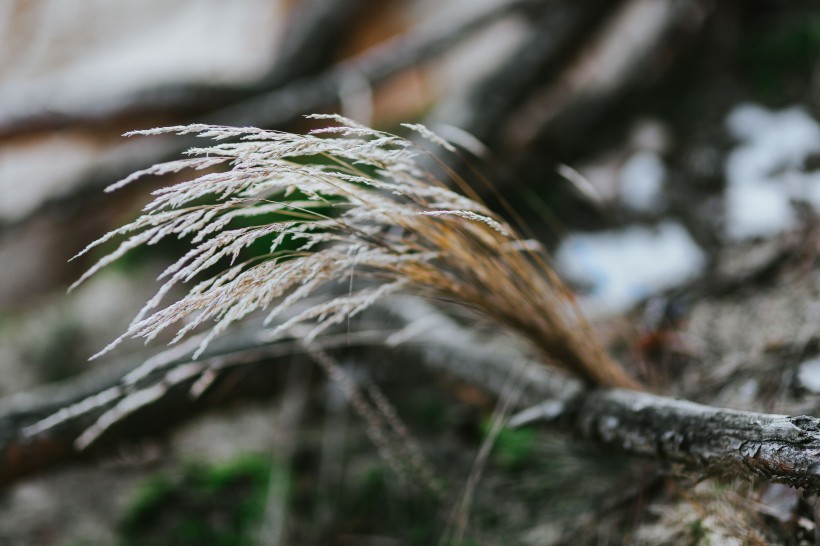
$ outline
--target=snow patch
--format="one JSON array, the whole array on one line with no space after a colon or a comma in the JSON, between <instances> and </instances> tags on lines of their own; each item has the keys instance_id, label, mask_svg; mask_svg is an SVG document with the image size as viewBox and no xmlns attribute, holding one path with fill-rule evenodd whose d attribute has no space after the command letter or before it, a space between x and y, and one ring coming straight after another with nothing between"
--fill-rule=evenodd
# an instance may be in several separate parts
<instances>
[{"instance_id":1,"label":"snow patch","mask_svg":"<svg viewBox=\"0 0 820 546\"><path fill-rule=\"evenodd\" d=\"M555 257L558 269L570 280L590 286L590 292L582 298L582 306L591 314L612 313L626 310L642 299L658 291L673 287L699 274L706 265L706 257L682 225L668 220L656 228L633 226L622 230L572 235L558 248Z\"/></svg>"},{"instance_id":2,"label":"snow patch","mask_svg":"<svg viewBox=\"0 0 820 546\"><path fill-rule=\"evenodd\" d=\"M725 168L727 186L725 235L731 240L741 240L774 235L797 225L797 214L789 202L793 199L805 200L820 213L820 176L816 173L805 173L801 170L806 159L812 154L820 152L820 126L803 107L794 107L777 112L770 111L758 105L744 103L734 108L726 120L727 131L741 143L727 157Z\"/></svg>"},{"instance_id":3,"label":"snow patch","mask_svg":"<svg viewBox=\"0 0 820 546\"><path fill-rule=\"evenodd\" d=\"M798 371L798 379L801 385L808 390L815 393L820 393L820 357L815 357L815 358L802 362Z\"/></svg>"},{"instance_id":4,"label":"snow patch","mask_svg":"<svg viewBox=\"0 0 820 546\"><path fill-rule=\"evenodd\" d=\"M160 85L194 82L239 83L259 77L271 65L284 30L282 5L268 0L179 0L172 2L157 0L120 0L116 2L84 2L32 3L7 20L0 20L0 32L5 48L0 51L0 115L9 116L46 111L69 112L93 109L95 105L117 100L126 94Z\"/></svg>"},{"instance_id":5,"label":"snow patch","mask_svg":"<svg viewBox=\"0 0 820 546\"><path fill-rule=\"evenodd\" d=\"M663 193L663 187L666 177L666 168L662 159L658 154L650 151L642 151L634 154L624 163L619 175L620 181L619 188L620 198L625 205L635 210L656 213L661 212L666 204Z\"/></svg>"}]
</instances>

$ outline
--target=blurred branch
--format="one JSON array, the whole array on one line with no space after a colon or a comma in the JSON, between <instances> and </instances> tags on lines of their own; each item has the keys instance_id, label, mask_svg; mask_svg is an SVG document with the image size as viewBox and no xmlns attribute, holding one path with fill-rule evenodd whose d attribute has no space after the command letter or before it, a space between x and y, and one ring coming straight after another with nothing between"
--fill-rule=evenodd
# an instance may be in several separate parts
<instances>
[{"instance_id":1,"label":"blurred branch","mask_svg":"<svg viewBox=\"0 0 820 546\"><path fill-rule=\"evenodd\" d=\"M139 359L118 365L110 364L63 383L44 387L0 401L0 484L10 483L32 474L77 460L98 458L140 438L161 436L189 417L234 401L270 396L282 390L288 368L278 364L290 362L305 350L300 342L287 338L262 343L255 333L224 337L198 361L189 358L199 341L196 337L149 360ZM433 332L425 331L422 343L404 343L398 351L415 361L427 361L435 368L484 386L492 393L492 384L503 384L511 369L529 386L522 397L523 404L532 404L555 393L545 367L534 368L508 354L509 359L480 347L465 330L437 312L433 322L427 321ZM313 343L312 348L326 350L384 343L391 333L380 330L330 336ZM432 311L431 307L406 299L396 306L399 325L407 324ZM477 350L466 349L461 343L468 343ZM309 358L299 364L309 365Z\"/></svg>"},{"instance_id":2,"label":"blurred branch","mask_svg":"<svg viewBox=\"0 0 820 546\"><path fill-rule=\"evenodd\" d=\"M752 476L801 488L808 494L820 493L820 419L722 409L666 397L622 389L581 390L576 383L555 381L548 369L486 345L477 344L470 333L443 315L418 315L430 309L424 303L414 308L409 299L396 306L407 329L387 338L384 331L329 337L322 342L323 349L353 345L404 342L399 350L409 357L476 385L497 396L511 377L523 388L518 406L530 405L535 398L548 401L525 410L511 420L513 426L539 422L595 444L671 466L705 474ZM292 358L299 344L285 339L263 345L251 338L231 339L205 359L193 362L181 348L167 353L165 358L137 367L108 368L60 386L16 397L0 405L0 483L10 483L22 477L78 459L97 457L127 442L163 434L186 417L237 399L269 395L283 386L286 367L274 365L277 359ZM414 320L423 317L423 329Z\"/></svg>"},{"instance_id":3,"label":"blurred branch","mask_svg":"<svg viewBox=\"0 0 820 546\"><path fill-rule=\"evenodd\" d=\"M28 475L78 459L93 458L109 452L118 444L132 442L146 436L159 436L186 417L205 409L212 401L204 397L194 398L190 394L193 377L174 385L167 384L161 393L157 387L163 385L163 373L154 373L135 385L128 385L127 377L141 361L118 366L109 365L69 381L9 397L0 406L0 483L9 483ZM96 424L101 417L121 403L132 393L152 387L157 395L150 403L135 411L93 446L83 451L76 449L75 441ZM258 363L275 351L272 347L258 347L251 351L244 350L239 354L225 354L221 358L235 362ZM284 369L276 366L254 368L255 385L276 385L275 377ZM250 396L254 383L239 381L231 393L231 397ZM215 372L214 385L225 382L231 372L227 367ZM177 360L167 365L181 365L186 362ZM42 429L49 421L53 425Z\"/></svg>"},{"instance_id":4,"label":"blurred branch","mask_svg":"<svg viewBox=\"0 0 820 546\"><path fill-rule=\"evenodd\" d=\"M236 125L253 125L261 127L278 127L293 121L305 114L319 112L338 103L340 92L353 81L376 85L411 67L435 57L493 22L537 4L540 0L510 0L501 4L463 17L438 21L432 27L419 29L375 47L320 74L294 81L275 91L246 100L188 121ZM83 181L77 184L69 184L71 191L46 200L32 216L42 213L65 214L65 211L93 205L89 198L100 195L101 189L113 182L149 165L177 158L181 152L195 144L195 139L178 137L165 140L155 139L156 143L150 147L134 146L130 154L123 153L116 165L108 165L82 175ZM12 229L25 224L25 219L0 225L0 231Z\"/></svg>"},{"instance_id":5,"label":"blurred branch","mask_svg":"<svg viewBox=\"0 0 820 546\"><path fill-rule=\"evenodd\" d=\"M647 87L658 81L694 35L701 31L711 9L712 0L629 0L621 4L598 33L591 38L573 63L559 78L533 93L508 118L503 129L505 145L517 155L529 150L534 154L541 154L544 149L536 144L547 142L562 149L571 149L585 140L591 127L614 109L628 92Z\"/></svg>"},{"instance_id":6,"label":"blurred branch","mask_svg":"<svg viewBox=\"0 0 820 546\"><path fill-rule=\"evenodd\" d=\"M227 107L204 118L207 123L229 123L233 125L254 125L268 127L276 127L292 121L301 115L322 110L337 103L342 89L352 80L363 82L375 86L407 69L424 62L444 52L481 29L511 14L519 12L536 4L538 0L510 0L460 17L446 18L375 47L356 57L341 62L330 70L315 77L297 81L278 90Z\"/></svg>"},{"instance_id":7,"label":"blurred branch","mask_svg":"<svg viewBox=\"0 0 820 546\"><path fill-rule=\"evenodd\" d=\"M491 148L495 148L500 134L498 127L503 125L508 117L534 89L545 82L552 82L560 70L569 62L588 37L589 33L618 3L595 0L587 2L562 2L553 4L538 15L527 37L517 49L511 53L506 61L484 79L476 83L463 104L456 111L461 118L445 121L466 131Z\"/></svg>"},{"instance_id":8,"label":"blurred branch","mask_svg":"<svg viewBox=\"0 0 820 546\"><path fill-rule=\"evenodd\" d=\"M214 109L282 86L293 80L309 76L326 67L332 60L336 45L351 28L364 3L360 0L302 0L291 10L283 42L279 44L275 64L264 76L248 84L238 85L190 84L167 85L146 89L108 101L96 103L89 109L82 111L17 112L12 118L0 119L0 139L28 132L51 130L67 126L91 126L110 123L114 120L136 115L147 116L168 113L175 115L192 115Z\"/></svg>"},{"instance_id":9,"label":"blurred branch","mask_svg":"<svg viewBox=\"0 0 820 546\"><path fill-rule=\"evenodd\" d=\"M110 364L65 382L8 397L0 402L0 484L6 484L32 474L76 460L97 458L142 438L162 436L185 419L209 409L236 401L270 396L282 390L289 367L278 364L292 363L299 354L299 344L287 339L261 343L255 336L242 335L228 338L199 360L191 361L192 346L187 344L174 348L148 360L133 360L120 365ZM348 336L330 337L322 342L322 347L329 348L367 343L372 344L385 337L383 332L365 333ZM304 359L300 364L309 365L309 359Z\"/></svg>"},{"instance_id":10,"label":"blurred branch","mask_svg":"<svg viewBox=\"0 0 820 546\"><path fill-rule=\"evenodd\" d=\"M498 188L541 186L555 177L556 162L565 162L586 143L591 131L618 114L626 100L661 80L673 62L685 53L686 48L706 27L713 0L623 0L618 2L559 3L544 12L534 24L529 36L505 63L474 87L464 103L455 108L458 118L427 121L433 126L440 121L466 131L467 137L457 131L447 135L447 125L440 129L445 135L485 161L479 174L469 159L454 157L441 158L449 167L459 173L493 207L503 206L509 193Z\"/></svg>"}]
</instances>

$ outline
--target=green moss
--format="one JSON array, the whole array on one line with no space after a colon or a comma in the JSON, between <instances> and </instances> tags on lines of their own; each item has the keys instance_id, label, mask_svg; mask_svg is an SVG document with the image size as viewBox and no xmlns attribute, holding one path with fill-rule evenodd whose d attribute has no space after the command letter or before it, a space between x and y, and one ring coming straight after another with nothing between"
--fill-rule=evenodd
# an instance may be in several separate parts
<instances>
[{"instance_id":1,"label":"green moss","mask_svg":"<svg viewBox=\"0 0 820 546\"><path fill-rule=\"evenodd\" d=\"M185 254L190 248L190 237L181 239L171 235L151 245L141 245L131 250L107 267L130 273L139 269L145 264L157 259L174 260ZM271 213L250 217L240 217L232 219L227 229L266 225L274 223L290 221L298 218L304 220L304 215L296 209L290 213L286 210L278 213ZM270 254L272 241L279 235L277 233L257 239L240 253L238 262ZM116 238L92 250L86 260L91 264L116 250L124 239ZM310 211L320 217L332 217L339 214L334 206L344 200L338 196L325 196L328 205L312 207ZM185 204L186 207L214 205L222 201L217 194L208 194ZM282 194L270 197L269 201L290 202L307 200L307 196L299 191L294 191L286 196ZM301 242L288 237L277 247L277 251L285 251L294 250ZM310 164L321 163L320 158L298 158ZM230 260L226 259L222 263L216 264L214 270L226 267Z\"/></svg>"},{"instance_id":2,"label":"green moss","mask_svg":"<svg viewBox=\"0 0 820 546\"><path fill-rule=\"evenodd\" d=\"M535 429L503 429L499 434L494 445L493 454L495 461L504 467L509 470L514 470L519 469L531 460L537 448L538 443L537 432Z\"/></svg>"},{"instance_id":3,"label":"green moss","mask_svg":"<svg viewBox=\"0 0 820 546\"><path fill-rule=\"evenodd\" d=\"M385 507L385 502L387 490L384 471L380 468L374 468L367 471L354 485L355 490L350 499L349 505L351 514L355 517L366 514L375 507Z\"/></svg>"},{"instance_id":4,"label":"green moss","mask_svg":"<svg viewBox=\"0 0 820 546\"><path fill-rule=\"evenodd\" d=\"M87 369L86 358L89 353L88 349L83 343L84 339L83 330L73 317L64 317L51 330L50 334L42 337L42 341L36 344L26 346L24 354L26 361L37 370L41 378L47 382L58 381L71 377Z\"/></svg>"},{"instance_id":5,"label":"green moss","mask_svg":"<svg viewBox=\"0 0 820 546\"><path fill-rule=\"evenodd\" d=\"M120 529L121 543L126 546L135 545L162 546L169 545L196 545L207 546L252 545L254 533L264 513L268 481L272 471L284 471L273 464L270 460L259 457L245 457L220 465L189 464L176 475L161 474L146 482L138 491L121 520Z\"/></svg>"},{"instance_id":6,"label":"green moss","mask_svg":"<svg viewBox=\"0 0 820 546\"><path fill-rule=\"evenodd\" d=\"M174 489L174 485L168 477L164 475L160 475L153 478L141 485L134 495L127 512L123 520L123 525L127 527L131 526L135 521L142 518L149 512L159 505L168 497L173 494Z\"/></svg>"},{"instance_id":7,"label":"green moss","mask_svg":"<svg viewBox=\"0 0 820 546\"><path fill-rule=\"evenodd\" d=\"M438 535L441 531L441 506L437 500L426 493L404 484L398 488L392 488L388 480L393 477L392 472L381 466L370 468L349 485L344 495L345 501L340 507L339 521L340 527L335 531L341 534L352 534L363 533L396 536L398 529L408 545L425 545L438 543Z\"/></svg>"},{"instance_id":8,"label":"green moss","mask_svg":"<svg viewBox=\"0 0 820 546\"><path fill-rule=\"evenodd\" d=\"M792 91L793 87L799 93L811 87L810 79L820 61L820 16L810 16L782 25L777 31L753 32L747 37L743 51L743 65L745 76L753 91L760 99L770 103L776 103L793 100Z\"/></svg>"},{"instance_id":9,"label":"green moss","mask_svg":"<svg viewBox=\"0 0 820 546\"><path fill-rule=\"evenodd\" d=\"M707 530L703 523L702 519L697 519L688 524L688 533L691 540L689 544L697 545L706 538L707 534Z\"/></svg>"},{"instance_id":10,"label":"green moss","mask_svg":"<svg viewBox=\"0 0 820 546\"><path fill-rule=\"evenodd\" d=\"M416 422L432 431L441 431L453 420L450 416L452 408L445 403L444 400L438 397L430 396L430 393L420 391L416 394L411 394L407 409L407 415L411 421Z\"/></svg>"}]
</instances>

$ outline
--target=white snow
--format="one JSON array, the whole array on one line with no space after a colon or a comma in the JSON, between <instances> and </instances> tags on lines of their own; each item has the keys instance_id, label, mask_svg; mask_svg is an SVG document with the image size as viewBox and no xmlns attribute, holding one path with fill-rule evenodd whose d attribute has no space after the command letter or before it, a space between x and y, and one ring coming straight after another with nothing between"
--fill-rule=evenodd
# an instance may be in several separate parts
<instances>
[{"instance_id":1,"label":"white snow","mask_svg":"<svg viewBox=\"0 0 820 546\"><path fill-rule=\"evenodd\" d=\"M666 176L666 168L662 159L657 153L650 151L641 151L632 155L624 164L619 174L620 181L619 188L620 198L625 205L635 210L657 213L662 211L665 205L663 187Z\"/></svg>"},{"instance_id":2,"label":"white snow","mask_svg":"<svg viewBox=\"0 0 820 546\"><path fill-rule=\"evenodd\" d=\"M803 107L793 107L776 113L757 105L743 104L736 107L727 117L726 126L731 135L741 142L728 156L725 167L727 187L726 196L726 236L732 241L773 235L796 226L797 220L796 214L790 203L791 199L806 200L820 213L820 178L815 174L801 172L805 158L820 151L820 126Z\"/></svg>"},{"instance_id":3,"label":"white snow","mask_svg":"<svg viewBox=\"0 0 820 546\"><path fill-rule=\"evenodd\" d=\"M105 149L89 139L64 137L60 135L47 137L34 141L22 139L18 142L12 142L0 147L0 192L4 196L0 201L0 219L7 221L23 218L30 213L47 197L56 193L75 177L93 165L97 156Z\"/></svg>"},{"instance_id":4,"label":"white snow","mask_svg":"<svg viewBox=\"0 0 820 546\"><path fill-rule=\"evenodd\" d=\"M661 290L672 287L699 274L705 266L706 257L682 225L668 220L655 228L634 226L618 231L571 235L558 249L555 256L558 269L570 280L591 286L591 290L582 300L582 306L591 314L612 313L626 310L641 299Z\"/></svg>"},{"instance_id":5,"label":"white snow","mask_svg":"<svg viewBox=\"0 0 820 546\"><path fill-rule=\"evenodd\" d=\"M99 0L86 2L25 2L19 12L0 20L0 79L0 111L5 115L47 110L68 111L81 110L100 101L110 101L124 94L156 85L198 81L233 82L249 80L261 74L272 62L283 28L281 3L267 0L179 0L172 2L157 0L120 0L111 3Z\"/></svg>"},{"instance_id":6,"label":"white snow","mask_svg":"<svg viewBox=\"0 0 820 546\"><path fill-rule=\"evenodd\" d=\"M816 393L820 393L820 357L818 357L802 362L798 371L798 379L801 385L808 390Z\"/></svg>"},{"instance_id":7,"label":"white snow","mask_svg":"<svg viewBox=\"0 0 820 546\"><path fill-rule=\"evenodd\" d=\"M797 220L794 210L790 203L788 194L783 187L768 183L766 184L756 184L729 186L726 191L727 208L726 213L726 233L730 239L737 240L772 235L796 226Z\"/></svg>"},{"instance_id":8,"label":"white snow","mask_svg":"<svg viewBox=\"0 0 820 546\"><path fill-rule=\"evenodd\" d=\"M257 77L272 64L286 22L282 0L175 0L136 0L61 2L32 0L25 2L0 2L0 117L75 112L116 103L118 99L153 86L186 82L239 82ZM82 183L82 173L106 166L160 144L146 141L109 139L81 130L64 130L41 135L17 137L2 144L0 154L0 221L13 221L26 216L52 195L70 191L69 183ZM130 128L145 128L142 121Z\"/></svg>"}]
</instances>

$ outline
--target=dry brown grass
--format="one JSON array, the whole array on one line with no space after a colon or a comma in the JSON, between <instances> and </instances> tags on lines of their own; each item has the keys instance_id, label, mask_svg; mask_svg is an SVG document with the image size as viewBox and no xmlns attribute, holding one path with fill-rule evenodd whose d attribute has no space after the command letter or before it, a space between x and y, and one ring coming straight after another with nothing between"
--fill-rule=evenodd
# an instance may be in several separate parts
<instances>
[{"instance_id":1,"label":"dry brown grass","mask_svg":"<svg viewBox=\"0 0 820 546\"><path fill-rule=\"evenodd\" d=\"M134 174L108 189L116 189L143 175L226 167L159 190L137 220L104 236L85 250L116 237L124 238L116 250L99 261L78 283L136 246L153 244L166 237L190 238L191 249L160 276L165 282L134 320L128 330L103 353L126 337L152 338L180 321L175 341L208 322L212 325L199 350L232 323L262 309L271 324L289 308L296 309L287 320L280 320L273 329L280 332L299 324L309 324L308 342L327 328L357 314L377 300L402 290L467 305L526 339L543 360L596 385L633 387L636 383L607 354L573 302L572 295L527 241L477 201L454 192L418 165L424 150L407 139L364 127L339 116L313 116L339 124L303 135L255 129L194 125L139 131L134 134L193 133L204 138L231 141L189 150L190 158L159 165ZM273 239L266 254L245 258L244 249L261 238ZM193 283L185 296L162 307L163 299L175 285ZM320 303L299 307L308 296L332 284L337 289ZM422 126L407 125L430 144L451 146Z\"/></svg>"}]
</instances>

